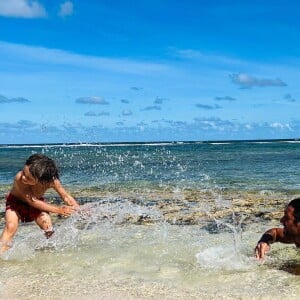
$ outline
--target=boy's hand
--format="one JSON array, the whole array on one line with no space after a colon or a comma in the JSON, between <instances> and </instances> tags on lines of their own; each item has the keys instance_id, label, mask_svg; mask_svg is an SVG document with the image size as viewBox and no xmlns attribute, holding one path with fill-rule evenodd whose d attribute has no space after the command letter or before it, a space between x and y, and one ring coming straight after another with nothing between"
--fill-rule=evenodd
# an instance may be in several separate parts
<instances>
[{"instance_id":1,"label":"boy's hand","mask_svg":"<svg viewBox=\"0 0 300 300\"><path fill-rule=\"evenodd\" d=\"M58 210L58 214L64 216L69 216L75 212L78 208L74 206L70 206L64 205L65 206L60 206Z\"/></svg>"}]
</instances>

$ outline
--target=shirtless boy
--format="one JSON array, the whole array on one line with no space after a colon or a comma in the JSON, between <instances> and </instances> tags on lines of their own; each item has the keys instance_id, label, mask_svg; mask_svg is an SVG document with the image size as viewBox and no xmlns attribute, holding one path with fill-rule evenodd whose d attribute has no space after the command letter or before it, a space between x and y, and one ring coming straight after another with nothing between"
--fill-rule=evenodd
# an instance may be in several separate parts
<instances>
[{"instance_id":1,"label":"shirtless boy","mask_svg":"<svg viewBox=\"0 0 300 300\"><path fill-rule=\"evenodd\" d=\"M53 213L64 216L68 216L75 212L79 206L75 199L70 195L66 191L61 184L57 168L53 160L42 154L33 154L26 161L24 168L16 174L12 188L6 199L5 227L0 237L0 253L6 250L11 246L11 242L18 229L19 221L26 222L30 222L34 220L37 224L44 232L47 239L54 233L51 219L49 213ZM59 206L46 203L43 197L46 191L52 187L59 195L66 205Z\"/></svg>"},{"instance_id":2,"label":"shirtless boy","mask_svg":"<svg viewBox=\"0 0 300 300\"><path fill-rule=\"evenodd\" d=\"M290 244L294 244L298 247L300 247L300 198L296 198L289 203L286 208L284 212L284 216L280 220L284 228L274 228L270 229L264 233L258 242L255 248L255 255L257 259L262 260L267 252L270 250L270 244L277 242L285 243Z\"/></svg>"}]
</instances>

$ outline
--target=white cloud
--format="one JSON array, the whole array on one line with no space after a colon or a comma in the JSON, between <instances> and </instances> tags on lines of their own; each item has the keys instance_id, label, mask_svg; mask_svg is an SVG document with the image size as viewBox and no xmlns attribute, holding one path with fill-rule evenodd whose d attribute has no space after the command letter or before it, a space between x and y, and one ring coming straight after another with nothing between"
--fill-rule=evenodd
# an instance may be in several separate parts
<instances>
[{"instance_id":1,"label":"white cloud","mask_svg":"<svg viewBox=\"0 0 300 300\"><path fill-rule=\"evenodd\" d=\"M299 136L300 128L300 122L296 121L289 123L281 123L277 122L271 123L242 123L225 120L217 118L197 118L190 122L184 122L161 119L163 120L152 121L153 125L148 125L144 122L140 122L133 126L125 126L124 122L118 122L112 127L106 127L101 125L93 126L77 123L66 123L62 126L47 124L47 125L35 123L31 121L24 120L14 123L0 123L0 143L15 143L17 139L18 143L67 142L89 141L94 142L99 140L108 142L117 141L126 141L173 140L217 140L240 139L248 139L285 138L291 138Z\"/></svg>"},{"instance_id":2,"label":"white cloud","mask_svg":"<svg viewBox=\"0 0 300 300\"><path fill-rule=\"evenodd\" d=\"M164 101L169 100L166 98L156 97L155 101L153 102L156 104L163 104Z\"/></svg>"},{"instance_id":3,"label":"white cloud","mask_svg":"<svg viewBox=\"0 0 300 300\"><path fill-rule=\"evenodd\" d=\"M95 104L106 105L110 103L106 101L103 97L93 96L91 97L81 97L76 99L75 101L76 103L85 104Z\"/></svg>"},{"instance_id":4,"label":"white cloud","mask_svg":"<svg viewBox=\"0 0 300 300\"><path fill-rule=\"evenodd\" d=\"M189 59L202 58L204 55L199 51L191 49L173 49L175 48L171 49L173 53L173 55L177 56L177 57Z\"/></svg>"},{"instance_id":5,"label":"white cloud","mask_svg":"<svg viewBox=\"0 0 300 300\"><path fill-rule=\"evenodd\" d=\"M280 129L286 129L292 131L293 131L293 130L290 125L291 124L285 124L277 122L273 122L275 123L271 123L270 126L271 128Z\"/></svg>"},{"instance_id":6,"label":"white cloud","mask_svg":"<svg viewBox=\"0 0 300 300\"><path fill-rule=\"evenodd\" d=\"M236 98L234 98L230 96L221 96L223 97L218 96L214 98L216 99L214 100L219 101L236 101Z\"/></svg>"},{"instance_id":7,"label":"white cloud","mask_svg":"<svg viewBox=\"0 0 300 300\"><path fill-rule=\"evenodd\" d=\"M291 96L293 95L289 94L286 94L284 97L284 99L288 101L289 102L296 102L296 99Z\"/></svg>"},{"instance_id":8,"label":"white cloud","mask_svg":"<svg viewBox=\"0 0 300 300\"><path fill-rule=\"evenodd\" d=\"M94 69L99 71L99 69L114 72L129 74L139 74L143 75L152 74L157 74L173 72L175 70L169 66L164 64L139 61L131 59L121 58L116 59L112 58L93 56L82 55L58 49L50 49L42 47L38 47L9 43L0 41L0 57L6 57L7 60L11 60L15 63L21 60L21 64L25 59L27 63L35 63L56 65L71 66ZM142 88L133 87L134 90Z\"/></svg>"},{"instance_id":9,"label":"white cloud","mask_svg":"<svg viewBox=\"0 0 300 300\"><path fill-rule=\"evenodd\" d=\"M86 112L84 115L88 117L97 117L104 116L108 116L111 114L108 112L103 111L101 112L97 112L99 113L92 111L88 111L90 112Z\"/></svg>"},{"instance_id":10,"label":"white cloud","mask_svg":"<svg viewBox=\"0 0 300 300\"><path fill-rule=\"evenodd\" d=\"M14 102L23 103L30 102L29 100L22 97L10 98L8 98L4 96L0 95L0 104L3 103L10 103Z\"/></svg>"},{"instance_id":11,"label":"white cloud","mask_svg":"<svg viewBox=\"0 0 300 300\"><path fill-rule=\"evenodd\" d=\"M169 48L169 53L173 56L182 59L194 61L215 63L224 65L239 65L243 63L241 60L233 58L226 56L212 54L208 53L204 53L198 50L192 49L179 49L172 47Z\"/></svg>"},{"instance_id":12,"label":"white cloud","mask_svg":"<svg viewBox=\"0 0 300 300\"><path fill-rule=\"evenodd\" d=\"M0 16L11 17L32 18L36 18L45 17L48 15L47 14L44 8L38 1L24 0L0 0Z\"/></svg>"},{"instance_id":13,"label":"white cloud","mask_svg":"<svg viewBox=\"0 0 300 300\"><path fill-rule=\"evenodd\" d=\"M146 111L157 110L161 110L161 107L159 105L156 105L152 106L148 106L140 110L142 111Z\"/></svg>"},{"instance_id":14,"label":"white cloud","mask_svg":"<svg viewBox=\"0 0 300 300\"><path fill-rule=\"evenodd\" d=\"M133 86L132 88L131 86L131 90L138 91L142 90L144 88L138 87Z\"/></svg>"},{"instance_id":15,"label":"white cloud","mask_svg":"<svg viewBox=\"0 0 300 300\"><path fill-rule=\"evenodd\" d=\"M238 74L231 74L230 77L233 83L238 85L242 88L251 88L255 86L260 87L274 86L278 86L282 87L288 85L285 83L280 79L257 78L244 73L240 73Z\"/></svg>"},{"instance_id":16,"label":"white cloud","mask_svg":"<svg viewBox=\"0 0 300 300\"><path fill-rule=\"evenodd\" d=\"M197 107L201 109L209 110L220 109L223 107L219 105L208 105L200 104L196 104L196 108Z\"/></svg>"},{"instance_id":17,"label":"white cloud","mask_svg":"<svg viewBox=\"0 0 300 300\"><path fill-rule=\"evenodd\" d=\"M131 116L133 114L131 110L123 110L122 113L123 116Z\"/></svg>"},{"instance_id":18,"label":"white cloud","mask_svg":"<svg viewBox=\"0 0 300 300\"><path fill-rule=\"evenodd\" d=\"M63 3L60 6L60 10L58 14L58 15L62 17L69 16L73 14L73 3L71 1L67 1Z\"/></svg>"}]
</instances>

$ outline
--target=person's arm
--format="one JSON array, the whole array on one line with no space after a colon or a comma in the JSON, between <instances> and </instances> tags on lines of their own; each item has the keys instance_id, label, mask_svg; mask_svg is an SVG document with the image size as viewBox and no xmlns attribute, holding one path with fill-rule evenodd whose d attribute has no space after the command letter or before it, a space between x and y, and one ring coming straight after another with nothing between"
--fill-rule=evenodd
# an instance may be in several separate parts
<instances>
[{"instance_id":1,"label":"person's arm","mask_svg":"<svg viewBox=\"0 0 300 300\"><path fill-rule=\"evenodd\" d=\"M23 196L23 200L29 205L35 208L45 212L54 213L65 216L69 216L70 215L75 211L74 207L70 206L65 206L67 205L62 206L58 206L47 203L41 200L40 200L32 195L28 194L26 194L24 198Z\"/></svg>"},{"instance_id":2,"label":"person's arm","mask_svg":"<svg viewBox=\"0 0 300 300\"><path fill-rule=\"evenodd\" d=\"M61 184L61 182L57 179L56 178L53 182L52 188L58 193L61 198L66 204L70 206L79 207L79 205L75 199L65 190Z\"/></svg>"},{"instance_id":3,"label":"person's arm","mask_svg":"<svg viewBox=\"0 0 300 300\"><path fill-rule=\"evenodd\" d=\"M264 233L258 242L255 248L255 255L256 259L261 260L265 257L265 255L270 249L270 245L275 242L288 243L293 243L293 241L287 237L284 233L283 228L272 228Z\"/></svg>"},{"instance_id":4,"label":"person's arm","mask_svg":"<svg viewBox=\"0 0 300 300\"><path fill-rule=\"evenodd\" d=\"M35 197L27 186L23 184L22 179L22 173L20 172L19 171L15 178L12 190L11 191L14 196L15 194L17 198L21 199L29 205L39 210L46 212L59 214L64 216L68 216L72 214L74 212L74 208L71 206L58 206L46 203L46 202L39 199Z\"/></svg>"}]
</instances>

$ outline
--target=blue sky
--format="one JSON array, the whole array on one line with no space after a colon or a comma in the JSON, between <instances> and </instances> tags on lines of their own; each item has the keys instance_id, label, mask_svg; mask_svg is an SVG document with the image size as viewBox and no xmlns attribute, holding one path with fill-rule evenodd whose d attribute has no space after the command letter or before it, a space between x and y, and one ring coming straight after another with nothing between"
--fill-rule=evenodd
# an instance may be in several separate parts
<instances>
[{"instance_id":1,"label":"blue sky","mask_svg":"<svg viewBox=\"0 0 300 300\"><path fill-rule=\"evenodd\" d=\"M222 1L116 0L63 1L59 0L0 0L0 143L103 142L186 140L216 140L294 138L300 138L300 83L300 26L298 1Z\"/></svg>"}]
</instances>

